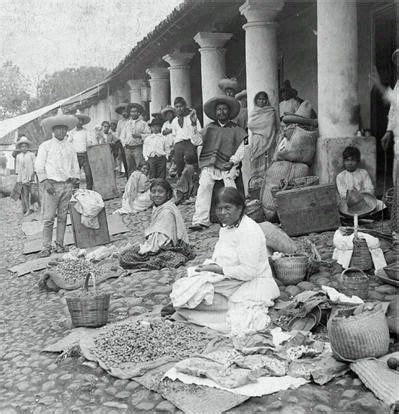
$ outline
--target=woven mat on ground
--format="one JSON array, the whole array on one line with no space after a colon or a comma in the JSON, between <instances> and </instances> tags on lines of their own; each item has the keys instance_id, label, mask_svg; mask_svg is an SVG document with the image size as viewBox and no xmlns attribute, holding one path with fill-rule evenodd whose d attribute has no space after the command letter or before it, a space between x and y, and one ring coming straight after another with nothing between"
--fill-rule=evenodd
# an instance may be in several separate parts
<instances>
[{"instance_id":1,"label":"woven mat on ground","mask_svg":"<svg viewBox=\"0 0 399 414\"><path fill-rule=\"evenodd\" d=\"M350 365L351 370L357 374L366 387L370 389L375 395L378 398L389 405L399 401L399 371L395 371L387 367L387 360L392 357L399 358L399 352L396 352L377 359L365 359L355 362Z\"/></svg>"},{"instance_id":2,"label":"woven mat on ground","mask_svg":"<svg viewBox=\"0 0 399 414\"><path fill-rule=\"evenodd\" d=\"M138 254L139 246L132 246L121 253L120 258L120 264L123 268L128 269L153 270L159 270L165 268L177 268L183 265L188 261L193 259L195 256L191 247L180 241L178 245L161 249L158 253L154 254L149 253L142 255Z\"/></svg>"}]
</instances>

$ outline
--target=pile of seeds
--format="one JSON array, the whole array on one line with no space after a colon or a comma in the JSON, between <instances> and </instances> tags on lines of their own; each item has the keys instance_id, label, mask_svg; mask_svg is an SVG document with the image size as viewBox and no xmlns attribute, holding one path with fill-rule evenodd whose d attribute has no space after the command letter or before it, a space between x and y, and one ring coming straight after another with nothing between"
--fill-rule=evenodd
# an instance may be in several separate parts
<instances>
[{"instance_id":1,"label":"pile of seeds","mask_svg":"<svg viewBox=\"0 0 399 414\"><path fill-rule=\"evenodd\" d=\"M55 270L64 280L66 284L71 285L75 285L83 281L86 276L89 272L94 273L98 278L98 269L90 262L86 260L82 259L69 259L61 262L55 269Z\"/></svg>"},{"instance_id":2,"label":"pile of seeds","mask_svg":"<svg viewBox=\"0 0 399 414\"><path fill-rule=\"evenodd\" d=\"M98 358L110 367L116 367L120 366L124 363L135 363L153 361L163 358L168 357L174 358L180 360L199 353L203 352L209 341L209 337L203 332L193 329L182 323L165 320L159 320L144 323L128 321L117 324L105 330L96 337L93 351Z\"/></svg>"}]
</instances>

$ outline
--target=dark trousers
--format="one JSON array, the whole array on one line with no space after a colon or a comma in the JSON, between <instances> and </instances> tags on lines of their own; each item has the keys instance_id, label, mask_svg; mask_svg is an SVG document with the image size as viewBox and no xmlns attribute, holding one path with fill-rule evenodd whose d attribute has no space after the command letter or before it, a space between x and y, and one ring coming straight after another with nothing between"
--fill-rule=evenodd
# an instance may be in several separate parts
<instances>
[{"instance_id":1,"label":"dark trousers","mask_svg":"<svg viewBox=\"0 0 399 414\"><path fill-rule=\"evenodd\" d=\"M133 171L137 170L140 164L144 161L143 154L143 147L144 146L141 145L137 146L125 146L125 152L128 169L129 177Z\"/></svg>"},{"instance_id":2,"label":"dark trousers","mask_svg":"<svg viewBox=\"0 0 399 414\"><path fill-rule=\"evenodd\" d=\"M154 157L148 157L150 179L151 178L161 178L166 179L166 161L167 161L165 156L156 156Z\"/></svg>"},{"instance_id":3,"label":"dark trousers","mask_svg":"<svg viewBox=\"0 0 399 414\"><path fill-rule=\"evenodd\" d=\"M190 140L184 140L175 144L174 149L174 160L176 165L176 169L178 177L180 177L182 173L185 166L184 158L184 154L187 152L188 153L192 153L198 161L197 148L192 144ZM197 172L198 170L198 162L195 164L195 168Z\"/></svg>"},{"instance_id":4,"label":"dark trousers","mask_svg":"<svg viewBox=\"0 0 399 414\"><path fill-rule=\"evenodd\" d=\"M92 173L89 162L88 157L86 152L84 153L79 153L77 154L79 167L80 169L83 167L84 172L86 180L86 188L90 190L94 189L93 188L93 180Z\"/></svg>"}]
</instances>

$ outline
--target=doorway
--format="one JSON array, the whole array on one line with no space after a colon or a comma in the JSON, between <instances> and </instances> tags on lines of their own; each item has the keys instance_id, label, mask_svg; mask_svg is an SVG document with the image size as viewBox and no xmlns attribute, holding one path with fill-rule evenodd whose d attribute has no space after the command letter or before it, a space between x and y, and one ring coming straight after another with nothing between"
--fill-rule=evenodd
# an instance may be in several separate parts
<instances>
[{"instance_id":1,"label":"doorway","mask_svg":"<svg viewBox=\"0 0 399 414\"><path fill-rule=\"evenodd\" d=\"M381 78L383 84L393 88L396 82L396 70L391 59L392 54L397 46L397 19L398 7L393 3L373 12L372 25L373 23L373 51L372 62L376 66ZM373 88L371 92L371 118L370 122L372 135L376 137L377 149L377 182L381 183L384 178L385 164L385 155L380 143L382 138L386 131L389 106L382 98L380 94ZM392 184L393 149L390 149L387 154L386 164L387 184L388 189ZM377 186L377 188L382 190L382 186Z\"/></svg>"}]
</instances>

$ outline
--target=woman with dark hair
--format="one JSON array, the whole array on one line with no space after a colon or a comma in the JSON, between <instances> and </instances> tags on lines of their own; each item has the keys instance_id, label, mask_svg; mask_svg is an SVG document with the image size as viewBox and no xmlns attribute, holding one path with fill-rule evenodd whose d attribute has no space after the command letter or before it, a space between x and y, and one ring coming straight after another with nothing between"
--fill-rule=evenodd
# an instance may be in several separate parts
<instances>
[{"instance_id":1,"label":"woman with dark hair","mask_svg":"<svg viewBox=\"0 0 399 414\"><path fill-rule=\"evenodd\" d=\"M146 270L160 269L165 267L176 268L192 258L193 254L188 242L188 237L184 222L180 212L173 201L173 191L171 186L168 181L159 178L153 180L150 186L150 198L154 206L149 227L145 229L145 240L142 244L131 247L121 253L120 262L122 267L127 268L133 268Z\"/></svg>"},{"instance_id":2,"label":"woman with dark hair","mask_svg":"<svg viewBox=\"0 0 399 414\"><path fill-rule=\"evenodd\" d=\"M270 104L268 96L266 92L262 91L256 94L254 100L254 108L249 115L248 122L248 128L251 133L249 138L250 148L251 172L251 177L255 176L259 176L263 177L267 168L271 161L278 131L277 126L277 119L275 110Z\"/></svg>"},{"instance_id":3,"label":"woman with dark hair","mask_svg":"<svg viewBox=\"0 0 399 414\"><path fill-rule=\"evenodd\" d=\"M271 321L267 313L268 307L274 304L273 300L279 296L279 289L273 278L269 264L264 233L257 223L245 215L245 203L243 198L235 188L227 187L218 192L216 213L222 227L211 259L196 267L188 268L188 277L177 280L173 286L171 295L172 303L176 311L175 319L181 319L225 333L241 334L245 332L263 330Z\"/></svg>"}]
</instances>

